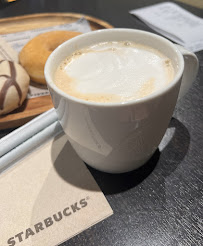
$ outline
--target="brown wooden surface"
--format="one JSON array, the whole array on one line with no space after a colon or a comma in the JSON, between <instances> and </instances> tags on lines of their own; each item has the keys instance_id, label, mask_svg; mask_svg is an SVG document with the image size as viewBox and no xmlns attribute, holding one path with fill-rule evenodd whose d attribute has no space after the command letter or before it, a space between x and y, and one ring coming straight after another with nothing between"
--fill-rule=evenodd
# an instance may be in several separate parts
<instances>
[{"instance_id":1,"label":"brown wooden surface","mask_svg":"<svg viewBox=\"0 0 203 246\"><path fill-rule=\"evenodd\" d=\"M25 100L22 106L9 114L0 117L0 129L6 129L20 126L26 123L38 115L52 108L53 107L52 103L51 98L50 96L43 96L41 97L34 98L27 100Z\"/></svg>"},{"instance_id":2,"label":"brown wooden surface","mask_svg":"<svg viewBox=\"0 0 203 246\"><path fill-rule=\"evenodd\" d=\"M34 29L37 28L47 27L57 25L74 22L83 17L85 17L89 22L92 29L93 30L101 29L106 28L112 28L113 26L106 22L102 20L89 16L81 14L75 13L43 13L39 14L35 14L19 16L0 19L0 34L3 34L16 32Z\"/></svg>"},{"instance_id":3,"label":"brown wooden surface","mask_svg":"<svg viewBox=\"0 0 203 246\"><path fill-rule=\"evenodd\" d=\"M113 26L104 21L90 16L74 13L43 13L39 14L35 14L12 17L0 19L0 34L12 33L16 32L29 30L33 29L57 25L74 22L81 18L81 17L85 17L89 22L92 30L107 28L112 28ZM20 126L24 124L33 118L42 113L48 110L53 107L50 96L44 96L40 97L26 100L21 107L9 114L4 116L0 116L0 129L6 129Z\"/></svg>"},{"instance_id":4,"label":"brown wooden surface","mask_svg":"<svg viewBox=\"0 0 203 246\"><path fill-rule=\"evenodd\" d=\"M178 0L176 1L182 2L189 5L193 6L197 8L203 9L203 1L201 0Z\"/></svg>"}]
</instances>

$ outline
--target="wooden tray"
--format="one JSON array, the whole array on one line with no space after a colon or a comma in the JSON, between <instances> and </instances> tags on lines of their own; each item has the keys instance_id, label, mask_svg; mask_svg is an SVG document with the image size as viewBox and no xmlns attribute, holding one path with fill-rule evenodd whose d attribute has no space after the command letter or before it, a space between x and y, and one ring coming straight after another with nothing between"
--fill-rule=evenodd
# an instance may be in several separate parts
<instances>
[{"instance_id":1,"label":"wooden tray","mask_svg":"<svg viewBox=\"0 0 203 246\"><path fill-rule=\"evenodd\" d=\"M107 28L112 28L113 26L108 23L104 21L90 16L74 13L43 13L39 14L35 14L0 19L0 34L12 33L45 27L63 24L68 23L75 22L82 17L85 17L89 22L92 30L95 30ZM17 127L22 125L31 120L31 119L53 107L50 96L44 96L40 97L26 100L21 107L9 114L4 116L0 116L0 130L5 129Z\"/></svg>"}]
</instances>

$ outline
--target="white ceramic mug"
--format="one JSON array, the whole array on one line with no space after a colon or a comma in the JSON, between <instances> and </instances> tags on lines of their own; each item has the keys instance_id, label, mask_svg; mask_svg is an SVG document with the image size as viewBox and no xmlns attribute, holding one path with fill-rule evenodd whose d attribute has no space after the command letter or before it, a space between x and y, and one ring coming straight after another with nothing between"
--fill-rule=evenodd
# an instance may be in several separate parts
<instances>
[{"instance_id":1,"label":"white ceramic mug","mask_svg":"<svg viewBox=\"0 0 203 246\"><path fill-rule=\"evenodd\" d=\"M178 95L183 96L196 76L198 69L198 61L195 55L181 47L175 45L166 39L157 35L147 32L131 29L106 29L92 32L80 35L72 39L67 41L55 49L48 59L45 68L45 76L55 108L57 112L59 120L73 147L82 160L91 166L99 170L112 173L118 173L130 171L135 169L147 162L156 150L168 126L174 110L177 101ZM110 41L122 41L125 40L132 41L150 46L158 50L170 58L175 69L175 76L172 82L158 91L150 95L140 99L123 103L108 103L88 102L71 96L63 92L54 84L53 79L56 68L67 56L77 50L99 42ZM181 89L179 94L180 84Z\"/></svg>"}]
</instances>

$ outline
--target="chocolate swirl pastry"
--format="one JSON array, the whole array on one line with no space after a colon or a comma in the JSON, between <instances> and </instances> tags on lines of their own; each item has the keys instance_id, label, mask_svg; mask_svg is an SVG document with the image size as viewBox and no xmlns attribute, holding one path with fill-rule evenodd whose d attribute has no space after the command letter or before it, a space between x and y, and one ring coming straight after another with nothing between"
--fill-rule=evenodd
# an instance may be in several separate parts
<instances>
[{"instance_id":1,"label":"chocolate swirl pastry","mask_svg":"<svg viewBox=\"0 0 203 246\"><path fill-rule=\"evenodd\" d=\"M0 115L2 115L8 113L21 106L27 95L29 84L30 79L29 76L23 67L17 63L5 60L1 60L0 63Z\"/></svg>"}]
</instances>

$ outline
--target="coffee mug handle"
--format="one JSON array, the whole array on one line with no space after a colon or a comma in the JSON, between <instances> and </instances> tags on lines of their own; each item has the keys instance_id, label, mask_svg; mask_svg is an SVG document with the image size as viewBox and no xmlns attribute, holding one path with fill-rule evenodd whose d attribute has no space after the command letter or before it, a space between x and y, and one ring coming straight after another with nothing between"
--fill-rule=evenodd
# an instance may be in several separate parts
<instances>
[{"instance_id":1,"label":"coffee mug handle","mask_svg":"<svg viewBox=\"0 0 203 246\"><path fill-rule=\"evenodd\" d=\"M193 53L187 50L183 47L179 45L176 45L176 46L179 50L183 56L184 60L184 70L181 84L178 100L182 98L187 92L196 78L199 66L199 64L197 56Z\"/></svg>"}]
</instances>

